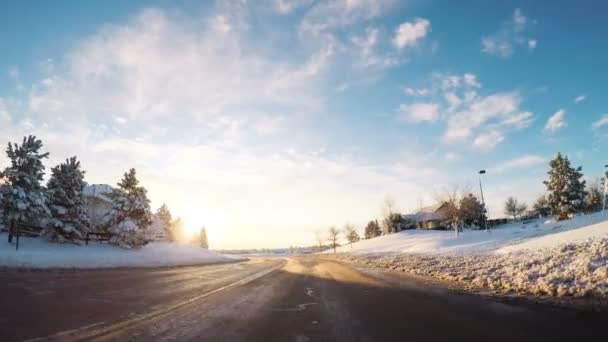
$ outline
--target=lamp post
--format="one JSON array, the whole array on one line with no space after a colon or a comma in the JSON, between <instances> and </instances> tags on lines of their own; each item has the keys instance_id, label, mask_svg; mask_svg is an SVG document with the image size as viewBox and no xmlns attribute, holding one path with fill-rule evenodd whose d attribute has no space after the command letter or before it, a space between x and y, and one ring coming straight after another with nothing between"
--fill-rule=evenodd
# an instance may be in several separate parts
<instances>
[{"instance_id":1,"label":"lamp post","mask_svg":"<svg viewBox=\"0 0 608 342\"><path fill-rule=\"evenodd\" d=\"M481 179L481 175L486 173L486 170L481 170L477 173L479 174L479 182L481 198L482 201L483 213L484 214L482 218L485 230L488 232L489 232L486 215L487 215L487 210L485 204Z\"/></svg>"}]
</instances>

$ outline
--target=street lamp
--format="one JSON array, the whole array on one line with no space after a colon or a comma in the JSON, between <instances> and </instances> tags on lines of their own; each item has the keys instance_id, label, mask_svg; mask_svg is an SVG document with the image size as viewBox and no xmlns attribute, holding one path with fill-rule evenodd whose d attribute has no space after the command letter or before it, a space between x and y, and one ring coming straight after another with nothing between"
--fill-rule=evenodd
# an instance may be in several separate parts
<instances>
[{"instance_id":1,"label":"street lamp","mask_svg":"<svg viewBox=\"0 0 608 342\"><path fill-rule=\"evenodd\" d=\"M479 174L479 181L480 191L483 209L484 210L483 214L484 214L482 218L483 220L484 227L487 232L489 232L486 215L487 215L487 209L486 209L484 197L483 192L481 179L481 175L486 173L486 170L481 170L477 173Z\"/></svg>"}]
</instances>

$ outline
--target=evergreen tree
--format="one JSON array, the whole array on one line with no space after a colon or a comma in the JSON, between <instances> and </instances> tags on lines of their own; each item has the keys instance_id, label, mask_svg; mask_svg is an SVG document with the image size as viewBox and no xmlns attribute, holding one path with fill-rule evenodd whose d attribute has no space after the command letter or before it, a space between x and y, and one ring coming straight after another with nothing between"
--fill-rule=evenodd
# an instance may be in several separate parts
<instances>
[{"instance_id":1,"label":"evergreen tree","mask_svg":"<svg viewBox=\"0 0 608 342\"><path fill-rule=\"evenodd\" d=\"M459 202L458 211L459 211L458 216L462 223L467 226L474 225L481 227L484 221L485 217L485 212L484 208L482 204L473 194L469 193L468 196L463 196Z\"/></svg>"},{"instance_id":2,"label":"evergreen tree","mask_svg":"<svg viewBox=\"0 0 608 342\"><path fill-rule=\"evenodd\" d=\"M57 242L76 242L82 239L89 225L89 219L86 212L83 191L85 186L84 177L85 172L81 170L80 163L74 156L65 162L51 169L51 177L47 185L48 204L52 218L42 233L52 241Z\"/></svg>"},{"instance_id":3,"label":"evergreen tree","mask_svg":"<svg viewBox=\"0 0 608 342\"><path fill-rule=\"evenodd\" d=\"M568 158L558 153L554 159L550 161L550 170L548 171L549 179L543 183L547 186L548 195L547 199L552 212L555 216L557 220L562 220L567 218L576 212L584 208L585 188L585 181L581 179L583 176L581 167L575 168L572 167Z\"/></svg>"},{"instance_id":4,"label":"evergreen tree","mask_svg":"<svg viewBox=\"0 0 608 342\"><path fill-rule=\"evenodd\" d=\"M129 248L146 244L148 242L145 233L151 222L151 211L146 189L139 185L136 175L136 171L132 168L130 171L124 174L124 178L118 184L118 188L112 190L109 196L114 204L106 219L106 226L108 231L112 236L110 240L113 243L124 248Z\"/></svg>"},{"instance_id":5,"label":"evergreen tree","mask_svg":"<svg viewBox=\"0 0 608 342\"><path fill-rule=\"evenodd\" d=\"M602 208L603 200L603 190L600 185L598 181L595 181L590 183L587 189L587 192L585 200L585 210L588 212L594 212L599 210Z\"/></svg>"},{"instance_id":6,"label":"evergreen tree","mask_svg":"<svg viewBox=\"0 0 608 342\"><path fill-rule=\"evenodd\" d=\"M360 240L360 236L359 235L353 226L349 224L347 224L344 229L344 233L345 237L350 244L352 249L352 244L359 241Z\"/></svg>"},{"instance_id":7,"label":"evergreen tree","mask_svg":"<svg viewBox=\"0 0 608 342\"><path fill-rule=\"evenodd\" d=\"M200 233L200 244L202 248L208 249L209 247L208 240L205 227L202 227Z\"/></svg>"},{"instance_id":8,"label":"evergreen tree","mask_svg":"<svg viewBox=\"0 0 608 342\"><path fill-rule=\"evenodd\" d=\"M157 210L156 215L160 220L163 224L163 226L167 235L168 236L170 241L175 241L176 239L175 235L172 228L172 215L167 205L166 204L162 204Z\"/></svg>"},{"instance_id":9,"label":"evergreen tree","mask_svg":"<svg viewBox=\"0 0 608 342\"><path fill-rule=\"evenodd\" d=\"M378 221L370 221L365 228L365 239L369 239L382 235L382 232L380 227L377 222Z\"/></svg>"},{"instance_id":10,"label":"evergreen tree","mask_svg":"<svg viewBox=\"0 0 608 342\"><path fill-rule=\"evenodd\" d=\"M9 142L6 153L11 164L0 173L0 179L4 179L9 188L5 191L1 205L1 210L9 230L8 241L12 242L12 236L24 226L31 229L40 230L50 215L46 202L46 195L41 184L45 169L42 160L48 157L49 153L41 153L42 141L31 135L23 138L22 145Z\"/></svg>"}]
</instances>

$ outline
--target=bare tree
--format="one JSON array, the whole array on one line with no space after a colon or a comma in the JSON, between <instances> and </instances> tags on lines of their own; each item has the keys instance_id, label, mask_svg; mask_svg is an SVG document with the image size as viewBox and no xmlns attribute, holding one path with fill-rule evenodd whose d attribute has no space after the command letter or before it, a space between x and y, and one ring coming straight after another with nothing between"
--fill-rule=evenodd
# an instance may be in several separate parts
<instances>
[{"instance_id":1,"label":"bare tree","mask_svg":"<svg viewBox=\"0 0 608 342\"><path fill-rule=\"evenodd\" d=\"M459 210L459 204L462 198L463 198L472 192L470 185L462 185L454 184L449 187L445 187L438 191L434 191L434 197L437 204L440 205L446 204L443 211L444 216L444 220L443 224L456 228L461 224L461 220Z\"/></svg>"},{"instance_id":2,"label":"bare tree","mask_svg":"<svg viewBox=\"0 0 608 342\"><path fill-rule=\"evenodd\" d=\"M523 203L520 203L517 199L513 197L509 197L505 203L505 207L504 212L507 215L513 216L514 220L519 216L520 217L525 212L527 208L527 204Z\"/></svg>"},{"instance_id":3,"label":"bare tree","mask_svg":"<svg viewBox=\"0 0 608 342\"><path fill-rule=\"evenodd\" d=\"M321 231L317 230L316 232L315 230L315 237L316 241L318 244L319 252L323 250L323 245L324 239L322 235Z\"/></svg>"},{"instance_id":4,"label":"bare tree","mask_svg":"<svg viewBox=\"0 0 608 342\"><path fill-rule=\"evenodd\" d=\"M337 243L340 232L335 226L331 226L328 230L328 240L333 248L335 255L336 251Z\"/></svg>"},{"instance_id":5,"label":"bare tree","mask_svg":"<svg viewBox=\"0 0 608 342\"><path fill-rule=\"evenodd\" d=\"M388 193L384 199L382 203L381 209L383 218L382 223L383 234L389 234L397 231L394 223L396 215L398 211L395 201Z\"/></svg>"},{"instance_id":6,"label":"bare tree","mask_svg":"<svg viewBox=\"0 0 608 342\"><path fill-rule=\"evenodd\" d=\"M353 225L349 224L346 224L344 228L344 233L345 237L349 242L352 250L352 245L354 242L358 242L360 239L360 237Z\"/></svg>"}]
</instances>

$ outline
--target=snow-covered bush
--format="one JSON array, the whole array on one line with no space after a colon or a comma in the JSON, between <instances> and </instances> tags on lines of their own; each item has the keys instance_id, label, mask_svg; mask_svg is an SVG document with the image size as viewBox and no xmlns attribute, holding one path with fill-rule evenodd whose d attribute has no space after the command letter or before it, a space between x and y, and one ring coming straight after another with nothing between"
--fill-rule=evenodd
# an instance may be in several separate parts
<instances>
[{"instance_id":1,"label":"snow-covered bush","mask_svg":"<svg viewBox=\"0 0 608 342\"><path fill-rule=\"evenodd\" d=\"M41 153L42 141L33 136L23 137L23 144L9 143L6 152L11 164L0 173L0 178L7 182L7 187L4 193L0 208L5 220L5 224L10 228L9 241L12 237L13 229L41 230L50 213L46 203L46 195L41 183L43 179L45 168L41 160L48 157L48 153Z\"/></svg>"},{"instance_id":2,"label":"snow-covered bush","mask_svg":"<svg viewBox=\"0 0 608 342\"><path fill-rule=\"evenodd\" d=\"M105 218L105 225L107 230L111 235L110 242L124 248L128 248L145 245L148 241L146 231L152 221L152 215L150 207L150 203L147 197L147 190L143 187L139 186L139 182L136 177L136 173L135 169L131 169L126 173L116 189L113 189L109 196L113 203L112 209Z\"/></svg>"},{"instance_id":3,"label":"snow-covered bush","mask_svg":"<svg viewBox=\"0 0 608 342\"><path fill-rule=\"evenodd\" d=\"M51 219L43 231L43 235L47 236L50 241L59 242L76 242L84 237L89 225L89 220L86 212L83 191L85 185L84 178L84 171L81 170L79 161L77 161L76 157L72 157L56 167L52 168L52 174L47 187L47 192L49 201L48 206L51 212Z\"/></svg>"}]
</instances>

